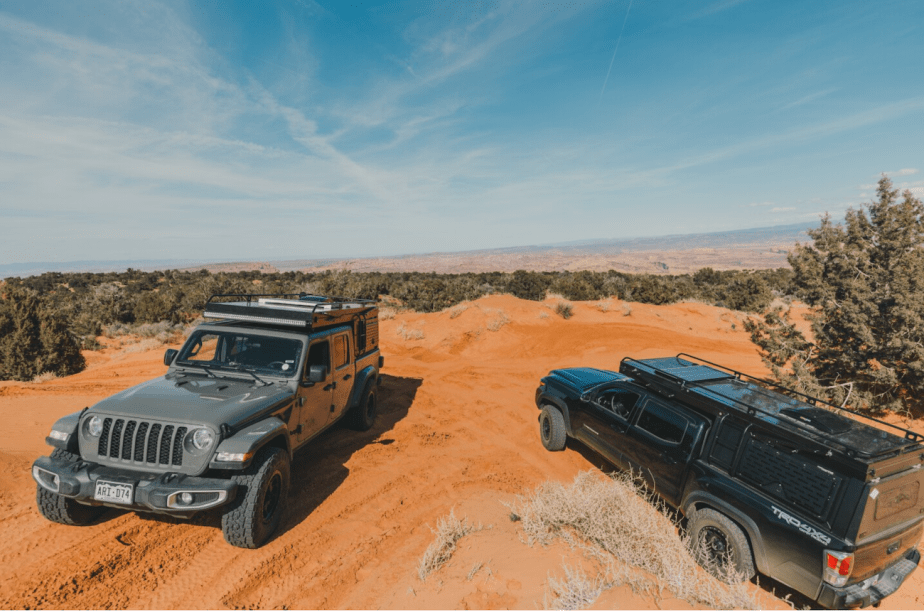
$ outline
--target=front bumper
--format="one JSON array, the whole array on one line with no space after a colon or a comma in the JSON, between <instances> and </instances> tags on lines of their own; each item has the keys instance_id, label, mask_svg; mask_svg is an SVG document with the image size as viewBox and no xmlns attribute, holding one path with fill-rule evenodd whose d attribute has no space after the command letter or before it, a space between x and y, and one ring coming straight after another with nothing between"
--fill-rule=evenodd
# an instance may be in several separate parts
<instances>
[{"instance_id":1,"label":"front bumper","mask_svg":"<svg viewBox=\"0 0 924 612\"><path fill-rule=\"evenodd\" d=\"M916 569L920 561L921 555L917 548L912 548L905 557L876 576L855 584L843 587L835 587L825 583L817 602L828 609L859 608L877 604L883 599L897 591L906 578Z\"/></svg>"},{"instance_id":2,"label":"front bumper","mask_svg":"<svg viewBox=\"0 0 924 612\"><path fill-rule=\"evenodd\" d=\"M199 511L229 503L234 499L237 489L237 484L229 480L188 476L174 473L154 474L104 466L79 460L73 462L49 457L39 457L32 466L32 474L38 485L50 491L89 505L102 505L118 508L159 513L182 517L188 517ZM100 480L119 485L132 485L132 503L118 503L96 500L96 483ZM191 493L192 503L183 503L182 493Z\"/></svg>"}]
</instances>

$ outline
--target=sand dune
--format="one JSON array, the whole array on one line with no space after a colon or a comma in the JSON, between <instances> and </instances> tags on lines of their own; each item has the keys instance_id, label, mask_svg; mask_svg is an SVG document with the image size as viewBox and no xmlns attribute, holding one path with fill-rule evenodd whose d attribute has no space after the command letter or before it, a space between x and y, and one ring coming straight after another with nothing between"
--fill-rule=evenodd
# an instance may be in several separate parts
<instances>
[{"instance_id":1,"label":"sand dune","mask_svg":"<svg viewBox=\"0 0 924 612\"><path fill-rule=\"evenodd\" d=\"M539 378L553 368L580 365L616 369L621 358L662 356L684 351L756 374L765 371L735 312L700 304L651 305L575 303L574 316L566 321L553 312L554 301L535 303L504 296L491 296L439 314L401 314L382 323L382 347L386 360L379 421L371 431L359 434L339 427L325 434L295 459L289 512L277 537L256 551L234 549L223 541L218 517L204 514L189 523L113 510L98 524L80 529L51 524L37 514L29 465L34 458L49 451L43 440L55 419L164 372L161 349L132 352L113 348L88 354L89 368L77 375L40 384L0 382L0 529L7 561L0 566L0 608L542 608L550 576L561 576L563 564L584 564L580 553L560 544L534 549L524 544L503 503L549 479L570 482L578 472L600 468L601 458L575 444L562 453L547 453L539 442L533 394ZM462 539L451 562L421 582L415 565L433 538L430 527L451 510L485 528ZM685 608L691 605L663 592L658 598L615 587L602 595L595 608ZM924 608L924 571L919 570L883 608ZM779 606L766 584L751 587L767 608Z\"/></svg>"}]
</instances>

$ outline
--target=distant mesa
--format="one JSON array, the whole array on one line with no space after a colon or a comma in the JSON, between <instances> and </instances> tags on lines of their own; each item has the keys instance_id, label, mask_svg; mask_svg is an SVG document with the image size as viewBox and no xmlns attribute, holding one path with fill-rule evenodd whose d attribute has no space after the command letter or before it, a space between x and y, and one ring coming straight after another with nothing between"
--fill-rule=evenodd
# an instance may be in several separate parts
<instances>
[{"instance_id":1,"label":"distant mesa","mask_svg":"<svg viewBox=\"0 0 924 612\"><path fill-rule=\"evenodd\" d=\"M331 270L351 270L355 272L432 272L443 273L537 271L618 271L631 273L676 274L690 273L705 267L721 270L736 269L769 269L787 267L786 253L798 242L808 242L807 231L818 223L799 224L722 232L639 238L589 240L550 244L467 251L401 255L385 257L339 259L295 259L276 261L246 261L238 262L182 260L84 261L74 262L38 262L0 265L0 278L32 276L51 271L64 272L96 272L123 271L130 268L146 271L174 269L188 271L230 272L253 271L272 273L300 270L308 272Z\"/></svg>"}]
</instances>

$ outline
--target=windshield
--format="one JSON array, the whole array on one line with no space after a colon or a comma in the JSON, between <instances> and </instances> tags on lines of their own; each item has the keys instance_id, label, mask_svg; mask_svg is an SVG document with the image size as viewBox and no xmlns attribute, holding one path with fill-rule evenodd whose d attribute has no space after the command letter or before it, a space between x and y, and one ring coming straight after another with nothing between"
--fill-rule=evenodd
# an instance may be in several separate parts
<instances>
[{"instance_id":1,"label":"windshield","mask_svg":"<svg viewBox=\"0 0 924 612\"><path fill-rule=\"evenodd\" d=\"M300 340L259 335L248 332L230 331L217 332L207 331L198 331L193 333L182 348L177 361L185 365L202 366L208 369L214 368L238 370L291 377L296 374L303 344Z\"/></svg>"}]
</instances>

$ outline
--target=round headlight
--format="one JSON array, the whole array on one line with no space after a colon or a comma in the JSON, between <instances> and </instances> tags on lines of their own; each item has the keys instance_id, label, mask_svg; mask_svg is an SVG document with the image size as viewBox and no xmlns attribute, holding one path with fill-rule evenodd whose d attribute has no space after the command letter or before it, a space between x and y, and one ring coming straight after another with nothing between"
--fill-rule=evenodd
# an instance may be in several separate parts
<instances>
[{"instance_id":1,"label":"round headlight","mask_svg":"<svg viewBox=\"0 0 924 612\"><path fill-rule=\"evenodd\" d=\"M99 437L102 431L103 427L103 419L98 416L93 416L87 423L87 433L91 436L95 437Z\"/></svg>"},{"instance_id":2,"label":"round headlight","mask_svg":"<svg viewBox=\"0 0 924 612\"><path fill-rule=\"evenodd\" d=\"M198 449L203 450L209 447L213 441L213 435L208 429L201 428L194 431L192 437L193 445Z\"/></svg>"}]
</instances>

